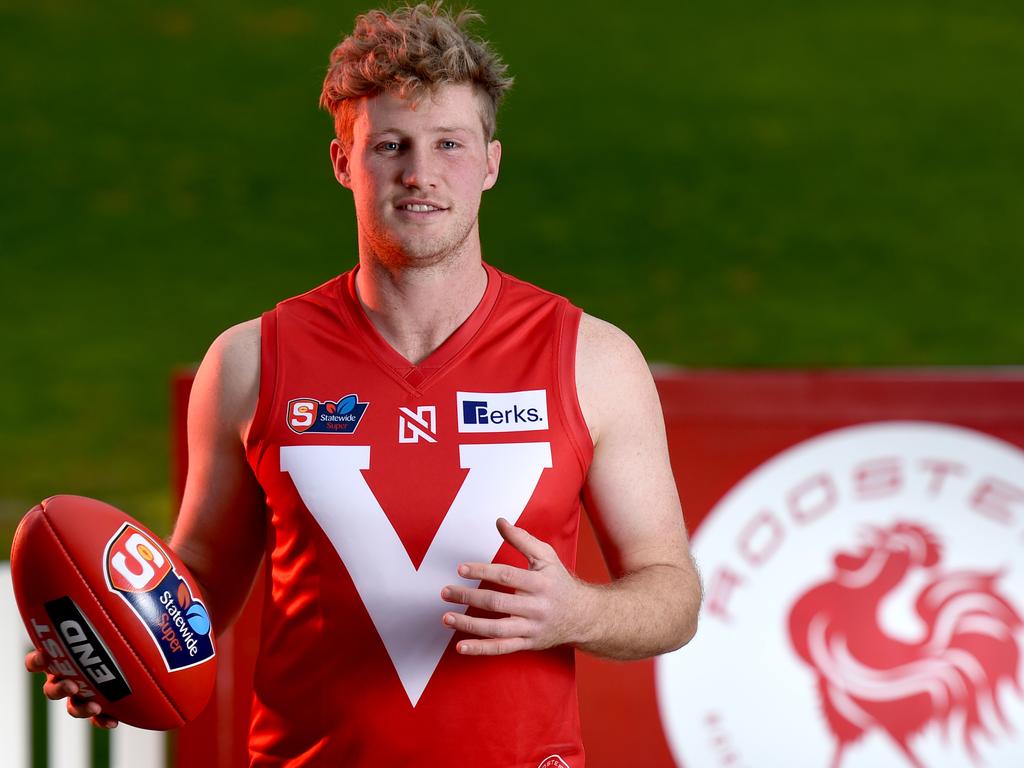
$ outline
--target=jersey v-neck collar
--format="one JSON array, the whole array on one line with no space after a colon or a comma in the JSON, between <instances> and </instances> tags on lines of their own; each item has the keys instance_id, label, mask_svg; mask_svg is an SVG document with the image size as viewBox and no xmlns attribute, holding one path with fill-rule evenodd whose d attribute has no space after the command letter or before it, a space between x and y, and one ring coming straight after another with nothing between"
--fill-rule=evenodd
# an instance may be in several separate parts
<instances>
[{"instance_id":1,"label":"jersey v-neck collar","mask_svg":"<svg viewBox=\"0 0 1024 768\"><path fill-rule=\"evenodd\" d=\"M487 275L487 284L483 295L478 304L466 320L436 349L417 365L409 361L388 343L373 324L359 300L356 288L356 277L358 266L352 269L343 281L339 291L341 308L360 332L360 336L371 358L398 381L414 392L419 393L469 345L488 317L497 300L500 288L501 274L487 263L482 263Z\"/></svg>"}]
</instances>

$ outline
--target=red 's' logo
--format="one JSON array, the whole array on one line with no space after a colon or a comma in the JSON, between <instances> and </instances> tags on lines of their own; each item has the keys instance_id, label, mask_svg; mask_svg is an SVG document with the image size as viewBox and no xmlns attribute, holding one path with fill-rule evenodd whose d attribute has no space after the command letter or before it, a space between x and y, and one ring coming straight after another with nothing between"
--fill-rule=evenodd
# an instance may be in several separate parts
<instances>
[{"instance_id":1,"label":"red 's' logo","mask_svg":"<svg viewBox=\"0 0 1024 768\"><path fill-rule=\"evenodd\" d=\"M130 524L125 524L115 537L108 543L106 554L106 569L110 583L115 589L125 592L148 592L154 589L171 570L172 564L159 544Z\"/></svg>"},{"instance_id":2,"label":"red 's' logo","mask_svg":"<svg viewBox=\"0 0 1024 768\"><path fill-rule=\"evenodd\" d=\"M959 734L969 755L977 757L976 734L994 735L1005 718L997 695L1003 683L1020 689L1018 681L1020 650L1015 635L1022 626L1022 618L999 589L1000 571L941 572L942 544L933 531L917 523L901 522L873 531L857 551L836 554L833 577L812 587L798 599L789 614L790 640L799 657L816 672L818 697L834 740L833 768L840 766L845 748L873 729L885 734L915 767L923 765L912 749L912 737L930 724L962 723ZM914 609L925 631L920 640L893 637L879 621L883 600L907 579L922 576L924 585L914 599Z\"/></svg>"}]
</instances>

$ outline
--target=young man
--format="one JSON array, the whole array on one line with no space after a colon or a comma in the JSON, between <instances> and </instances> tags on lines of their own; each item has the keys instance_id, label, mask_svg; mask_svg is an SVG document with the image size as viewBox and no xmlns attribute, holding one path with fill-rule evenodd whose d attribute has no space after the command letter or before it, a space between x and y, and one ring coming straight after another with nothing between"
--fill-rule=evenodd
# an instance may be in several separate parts
<instances>
[{"instance_id":1,"label":"young man","mask_svg":"<svg viewBox=\"0 0 1024 768\"><path fill-rule=\"evenodd\" d=\"M465 758L477 765L535 768L554 756L573 768L584 766L575 693L574 648L615 659L641 658L680 647L695 633L700 590L670 469L658 397L644 358L625 334L556 297L483 264L477 221L481 195L497 181L502 147L494 138L496 108L510 81L494 51L463 28L476 15L422 5L360 16L354 32L333 51L321 102L336 118L331 157L336 177L353 195L358 225L358 267L223 334L213 343L196 377L189 414L190 466L183 506L171 544L203 586L210 612L221 629L234 619L265 556L268 574L250 745L252 766L448 765ZM582 505L594 523L615 581L603 587L584 583L571 574ZM110 725L97 706L74 699L73 683L50 680L47 696L70 696L69 712Z\"/></svg>"}]
</instances>

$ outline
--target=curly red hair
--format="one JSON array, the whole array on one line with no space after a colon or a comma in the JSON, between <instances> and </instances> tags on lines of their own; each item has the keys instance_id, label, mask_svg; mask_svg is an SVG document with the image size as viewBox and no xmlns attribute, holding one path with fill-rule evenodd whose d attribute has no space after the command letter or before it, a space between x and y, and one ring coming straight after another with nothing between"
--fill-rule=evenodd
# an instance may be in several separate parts
<instances>
[{"instance_id":1,"label":"curly red hair","mask_svg":"<svg viewBox=\"0 0 1024 768\"><path fill-rule=\"evenodd\" d=\"M454 16L439 1L402 7L393 11L373 10L357 17L354 30L332 50L319 104L334 117L336 134L345 146L350 146L358 99L392 91L416 103L440 85L470 83L476 86L481 96L481 118L486 140L494 138L497 111L504 94L514 81L507 73L507 67L488 42L470 35L467 25L483 19L479 13L466 8Z\"/></svg>"}]
</instances>

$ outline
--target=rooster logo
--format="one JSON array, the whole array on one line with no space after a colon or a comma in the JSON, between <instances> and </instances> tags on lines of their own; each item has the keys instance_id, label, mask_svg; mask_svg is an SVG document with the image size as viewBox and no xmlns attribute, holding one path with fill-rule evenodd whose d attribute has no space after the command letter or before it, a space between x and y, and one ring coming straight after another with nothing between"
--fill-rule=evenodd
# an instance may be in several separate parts
<instances>
[{"instance_id":1,"label":"rooster logo","mask_svg":"<svg viewBox=\"0 0 1024 768\"><path fill-rule=\"evenodd\" d=\"M964 571L941 574L942 547L937 536L921 524L901 522L887 528L872 530L858 552L837 554L832 578L815 586L798 599L789 615L790 640L799 657L815 672L822 709L835 740L832 768L840 768L844 749L872 728L885 732L913 767L925 768L911 748L911 738L933 722L948 732L950 722L962 724L958 734L971 757L977 762L975 735L994 736L995 726L1012 731L999 703L999 691L1006 683L1022 694L1019 672L1020 652L1016 636L1022 625L1021 617L997 586L1003 572ZM914 609L928 631L918 643L892 637L879 622L879 608L884 598L920 568L928 582L916 597Z\"/></svg>"}]
</instances>

